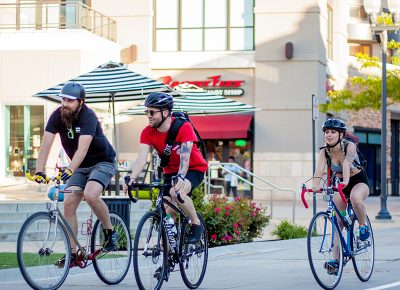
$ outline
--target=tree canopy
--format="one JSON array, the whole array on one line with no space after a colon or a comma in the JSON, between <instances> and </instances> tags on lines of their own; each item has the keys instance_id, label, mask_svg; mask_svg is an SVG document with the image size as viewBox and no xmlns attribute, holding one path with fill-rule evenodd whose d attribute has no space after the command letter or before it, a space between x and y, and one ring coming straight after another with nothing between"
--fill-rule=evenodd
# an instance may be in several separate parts
<instances>
[{"instance_id":1,"label":"tree canopy","mask_svg":"<svg viewBox=\"0 0 400 290\"><path fill-rule=\"evenodd\" d=\"M342 90L328 92L328 103L319 105L319 110L325 113L333 111L338 112L344 110L357 111L364 108L381 109L382 80L381 76L375 76L367 73L365 76L353 76L348 79L346 87ZM400 69L391 67L391 69L387 69L386 77L387 81L387 104L389 105L400 101ZM356 56L361 65L361 69L377 68L382 70L381 60L375 56L370 57L369 55L359 53ZM390 63L396 66L400 65L400 58L398 52L400 47L400 43L392 40L387 43L387 47L392 53L390 59ZM386 14L377 20L380 24L387 25L393 25L391 14Z\"/></svg>"},{"instance_id":2,"label":"tree canopy","mask_svg":"<svg viewBox=\"0 0 400 290\"><path fill-rule=\"evenodd\" d=\"M365 76L354 76L349 78L346 87L342 90L328 92L328 103L320 105L320 111L325 112L325 113L331 111L338 112L344 110L357 111L364 108L368 108L377 109L381 108L382 78L374 75L367 75ZM400 101L400 69L396 69L392 70L387 70L387 104L389 105ZM381 62L377 57L373 57L363 54L358 54L357 57L361 64L361 68L365 68L376 67L381 68ZM398 57L391 57L392 63L398 62Z\"/></svg>"}]
</instances>

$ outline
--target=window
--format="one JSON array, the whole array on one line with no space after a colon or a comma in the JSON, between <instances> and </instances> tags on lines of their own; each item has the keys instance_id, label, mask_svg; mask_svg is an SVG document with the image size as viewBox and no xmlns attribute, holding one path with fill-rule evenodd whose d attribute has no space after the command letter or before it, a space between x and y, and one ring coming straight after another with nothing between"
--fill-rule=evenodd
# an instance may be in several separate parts
<instances>
[{"instance_id":1,"label":"window","mask_svg":"<svg viewBox=\"0 0 400 290\"><path fill-rule=\"evenodd\" d=\"M254 50L254 0L155 0L155 32L154 51L201 51Z\"/></svg>"},{"instance_id":2,"label":"window","mask_svg":"<svg viewBox=\"0 0 400 290\"><path fill-rule=\"evenodd\" d=\"M354 18L362 20L367 20L368 18L368 16L363 6L356 6L354 7L350 7L349 10L349 14L350 18Z\"/></svg>"},{"instance_id":3,"label":"window","mask_svg":"<svg viewBox=\"0 0 400 290\"><path fill-rule=\"evenodd\" d=\"M369 56L372 56L372 46L368 44L353 43L349 43L349 52L351 56L355 56L357 53L361 53L365 54Z\"/></svg>"},{"instance_id":4,"label":"window","mask_svg":"<svg viewBox=\"0 0 400 290\"><path fill-rule=\"evenodd\" d=\"M333 59L333 12L332 8L328 5L328 22L327 41L327 58L331 60Z\"/></svg>"},{"instance_id":5,"label":"window","mask_svg":"<svg viewBox=\"0 0 400 290\"><path fill-rule=\"evenodd\" d=\"M38 156L42 138L44 133L44 106L27 106L5 106L6 120L6 148L7 152L6 157L7 174L15 176L24 176L26 171L30 171L34 173L36 165L36 160Z\"/></svg>"}]
</instances>

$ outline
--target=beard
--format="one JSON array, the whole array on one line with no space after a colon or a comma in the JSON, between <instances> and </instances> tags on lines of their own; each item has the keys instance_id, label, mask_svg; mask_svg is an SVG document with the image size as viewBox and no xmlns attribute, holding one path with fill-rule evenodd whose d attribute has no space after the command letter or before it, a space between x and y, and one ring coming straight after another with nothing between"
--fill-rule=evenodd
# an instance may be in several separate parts
<instances>
[{"instance_id":1,"label":"beard","mask_svg":"<svg viewBox=\"0 0 400 290\"><path fill-rule=\"evenodd\" d=\"M80 109L80 106L76 111L72 111L70 108L66 107L62 107L61 110L61 120L64 125L68 128L72 128L73 123L77 120L77 117L79 113Z\"/></svg>"}]
</instances>

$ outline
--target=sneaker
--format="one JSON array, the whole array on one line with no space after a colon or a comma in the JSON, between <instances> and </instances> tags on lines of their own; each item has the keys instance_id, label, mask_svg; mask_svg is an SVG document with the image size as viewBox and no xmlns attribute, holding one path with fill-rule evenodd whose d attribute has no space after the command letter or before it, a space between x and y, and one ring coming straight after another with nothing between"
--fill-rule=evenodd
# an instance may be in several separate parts
<instances>
[{"instance_id":1,"label":"sneaker","mask_svg":"<svg viewBox=\"0 0 400 290\"><path fill-rule=\"evenodd\" d=\"M339 264L338 260L334 259L336 260L329 260L329 261L324 263L324 268L327 269L327 273L330 275L338 275L339 268Z\"/></svg>"},{"instance_id":2,"label":"sneaker","mask_svg":"<svg viewBox=\"0 0 400 290\"><path fill-rule=\"evenodd\" d=\"M64 256L57 261L56 261L54 265L58 267L59 268L64 268L65 264L66 256L65 254ZM75 266L76 257L76 253L71 253L70 267L71 269L74 265Z\"/></svg>"},{"instance_id":3,"label":"sneaker","mask_svg":"<svg viewBox=\"0 0 400 290\"><path fill-rule=\"evenodd\" d=\"M368 226L367 225L363 225L359 227L360 236L360 240L363 241L367 240L370 236L370 230Z\"/></svg>"},{"instance_id":4,"label":"sneaker","mask_svg":"<svg viewBox=\"0 0 400 290\"><path fill-rule=\"evenodd\" d=\"M199 242L202 234L203 232L203 227L200 223L200 225L192 224L190 233L187 238L187 242L190 244L194 244Z\"/></svg>"},{"instance_id":5,"label":"sneaker","mask_svg":"<svg viewBox=\"0 0 400 290\"><path fill-rule=\"evenodd\" d=\"M112 251L116 249L118 237L117 233L114 231L109 230L111 229L103 229L104 236L104 240L102 244L102 248L107 251Z\"/></svg>"}]
</instances>

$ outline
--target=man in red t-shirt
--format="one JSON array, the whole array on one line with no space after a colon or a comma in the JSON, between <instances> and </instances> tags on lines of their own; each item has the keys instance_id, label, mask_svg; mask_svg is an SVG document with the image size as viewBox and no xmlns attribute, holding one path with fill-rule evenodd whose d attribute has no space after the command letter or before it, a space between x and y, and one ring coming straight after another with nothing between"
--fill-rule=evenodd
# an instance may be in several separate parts
<instances>
[{"instance_id":1,"label":"man in red t-shirt","mask_svg":"<svg viewBox=\"0 0 400 290\"><path fill-rule=\"evenodd\" d=\"M191 232L188 238L188 243L197 243L200 239L203 228L198 218L191 198L190 197L193 189L197 187L204 179L204 172L208 169L208 164L195 143L198 141L197 137L192 126L189 122L185 122L179 130L172 148L168 164L163 168L165 183L171 184L164 192L164 196L171 196L174 202L179 204L180 208L187 214L192 222ZM145 105L147 108L146 113L150 124L142 131L140 138L140 143L138 156L134 164L131 176L131 183L133 183L143 169L147 161L147 157L152 145L160 155L166 147L166 140L172 123L174 119L171 115L173 104L173 100L172 96L166 93L152 93L146 98ZM184 202L180 204L175 193L179 192ZM177 177L177 182L171 186L172 177ZM173 210L167 209L167 213L174 214ZM127 192L127 186L124 186L124 191Z\"/></svg>"}]
</instances>

